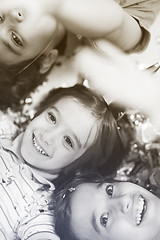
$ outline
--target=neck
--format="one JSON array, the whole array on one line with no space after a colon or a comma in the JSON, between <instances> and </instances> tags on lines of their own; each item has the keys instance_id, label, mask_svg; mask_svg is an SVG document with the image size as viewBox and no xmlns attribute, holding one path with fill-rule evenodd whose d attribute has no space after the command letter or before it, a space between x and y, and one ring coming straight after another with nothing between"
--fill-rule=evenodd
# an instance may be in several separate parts
<instances>
[{"instance_id":1,"label":"neck","mask_svg":"<svg viewBox=\"0 0 160 240\"><path fill-rule=\"evenodd\" d=\"M52 172L42 170L35 167L31 165L27 162L25 162L27 166L28 165L37 175L38 176L39 176L49 181L52 181L57 178L59 174L55 172L54 174L52 170Z\"/></svg>"},{"instance_id":2,"label":"neck","mask_svg":"<svg viewBox=\"0 0 160 240\"><path fill-rule=\"evenodd\" d=\"M52 174L48 172L45 172L41 170L37 169L35 169L32 167L33 170L39 175L49 181L52 181L58 177L58 174L53 174L52 172Z\"/></svg>"}]
</instances>

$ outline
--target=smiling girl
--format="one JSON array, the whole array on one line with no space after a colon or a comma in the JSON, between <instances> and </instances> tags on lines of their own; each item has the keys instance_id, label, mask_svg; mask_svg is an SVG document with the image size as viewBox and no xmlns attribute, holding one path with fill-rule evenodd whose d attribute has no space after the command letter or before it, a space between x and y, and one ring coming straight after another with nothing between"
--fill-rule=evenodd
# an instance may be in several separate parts
<instances>
[{"instance_id":1,"label":"smiling girl","mask_svg":"<svg viewBox=\"0 0 160 240\"><path fill-rule=\"evenodd\" d=\"M160 206L160 199L145 189L139 186L129 182L119 182L109 179L104 179L98 175L86 173L88 174L78 176L57 190L56 197L57 202L55 214L56 218L56 231L60 238L64 240L66 239L75 240L83 239L92 240L129 240L127 239L135 240L159 240L160 234L160 220L159 216Z\"/></svg>"},{"instance_id":2,"label":"smiling girl","mask_svg":"<svg viewBox=\"0 0 160 240\"><path fill-rule=\"evenodd\" d=\"M58 239L54 230L53 211L50 207L51 195L54 189L53 180L63 171L68 167L73 171L76 169L92 169L105 168L107 172L114 172L120 161L121 149L122 151L119 135L115 121L105 101L95 93L81 85L79 85L69 88L62 88L52 91L46 99L40 105L39 111L34 119L28 126L25 132L16 137L14 141L6 139L1 139L0 157L0 187L1 191L0 202L0 239L26 239L30 240L49 239ZM101 155L101 161L97 158Z\"/></svg>"}]
</instances>

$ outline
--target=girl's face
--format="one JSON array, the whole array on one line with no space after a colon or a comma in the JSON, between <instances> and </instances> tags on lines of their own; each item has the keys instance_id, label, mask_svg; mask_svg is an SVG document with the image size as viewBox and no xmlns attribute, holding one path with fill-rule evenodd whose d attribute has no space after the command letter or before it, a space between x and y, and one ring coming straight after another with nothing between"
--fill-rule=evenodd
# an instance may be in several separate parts
<instances>
[{"instance_id":1,"label":"girl's face","mask_svg":"<svg viewBox=\"0 0 160 240\"><path fill-rule=\"evenodd\" d=\"M26 162L35 167L46 172L53 173L53 174L58 173L61 169L69 164L82 155L86 150L94 141L97 131L97 121L93 115L83 106L76 100L69 98L65 98L60 100L56 103L50 108L45 111L31 122L27 128L24 134L21 147L21 153Z\"/></svg>"},{"instance_id":2,"label":"girl's face","mask_svg":"<svg viewBox=\"0 0 160 240\"><path fill-rule=\"evenodd\" d=\"M47 0L0 0L0 50L1 54L0 57L0 61L5 64L15 64L27 60L34 58L42 52L49 43L53 37L53 35L56 30L57 23L55 19L49 11L47 7ZM60 27L60 24L57 26ZM55 39L52 40L55 41Z\"/></svg>"},{"instance_id":3,"label":"girl's face","mask_svg":"<svg viewBox=\"0 0 160 240\"><path fill-rule=\"evenodd\" d=\"M73 193L71 201L71 222L72 230L79 239L96 240L152 240L160 231L160 200L150 192L134 184L125 182L111 184L109 182L102 185L93 183L87 183L79 185Z\"/></svg>"}]
</instances>

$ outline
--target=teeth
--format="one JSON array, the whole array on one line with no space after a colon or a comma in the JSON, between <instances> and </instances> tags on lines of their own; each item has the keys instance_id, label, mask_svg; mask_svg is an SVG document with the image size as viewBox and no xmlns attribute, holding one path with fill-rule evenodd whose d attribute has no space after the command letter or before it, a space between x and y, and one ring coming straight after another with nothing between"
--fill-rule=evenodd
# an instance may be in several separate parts
<instances>
[{"instance_id":1,"label":"teeth","mask_svg":"<svg viewBox=\"0 0 160 240\"><path fill-rule=\"evenodd\" d=\"M142 215L144 214L142 214L144 210L145 201L143 197L140 195L139 197L138 206L136 214L136 224L139 225L140 225L140 224L142 220Z\"/></svg>"},{"instance_id":2,"label":"teeth","mask_svg":"<svg viewBox=\"0 0 160 240\"><path fill-rule=\"evenodd\" d=\"M33 145L34 145L36 150L43 155L48 156L48 155L38 144L35 138L35 136L33 136Z\"/></svg>"}]
</instances>

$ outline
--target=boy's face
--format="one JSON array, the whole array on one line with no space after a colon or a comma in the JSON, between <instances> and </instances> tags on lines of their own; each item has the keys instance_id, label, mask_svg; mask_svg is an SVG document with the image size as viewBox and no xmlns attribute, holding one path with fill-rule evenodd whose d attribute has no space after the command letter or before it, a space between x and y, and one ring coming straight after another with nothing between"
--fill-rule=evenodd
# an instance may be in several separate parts
<instances>
[{"instance_id":1,"label":"boy's face","mask_svg":"<svg viewBox=\"0 0 160 240\"><path fill-rule=\"evenodd\" d=\"M50 42L56 29L57 23L53 16L49 12L47 8L47 2L44 0L0 0L0 51L1 53L0 58L0 62L7 64L15 64L20 62L34 58L40 54ZM61 27L59 23L58 28ZM53 43L55 40L53 38Z\"/></svg>"},{"instance_id":2,"label":"boy's face","mask_svg":"<svg viewBox=\"0 0 160 240\"><path fill-rule=\"evenodd\" d=\"M82 155L86 150L93 142L96 136L97 130L97 121L93 115L77 101L73 99L69 98L64 98L56 103L50 108L45 111L31 122L27 128L24 134L21 147L21 153L26 162L35 167L45 172L49 172L54 174L59 172L62 168L66 166Z\"/></svg>"},{"instance_id":3,"label":"boy's face","mask_svg":"<svg viewBox=\"0 0 160 240\"><path fill-rule=\"evenodd\" d=\"M160 231L160 200L150 192L138 186L131 183L122 183L106 184L100 185L92 183L87 183L79 185L73 193L71 201L71 224L73 232L79 239L98 240L152 240Z\"/></svg>"}]
</instances>

